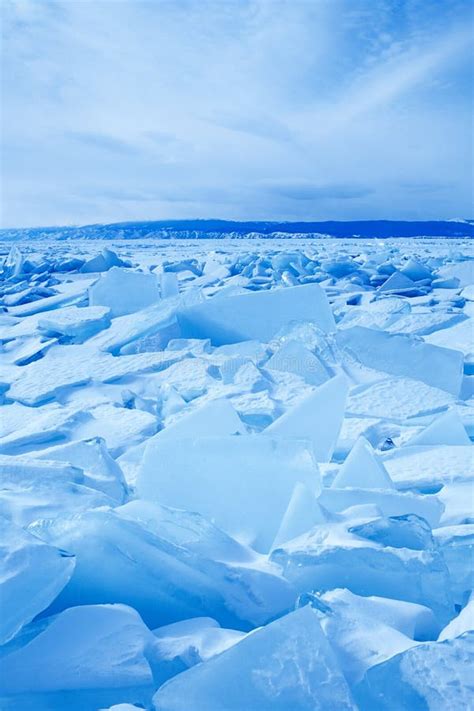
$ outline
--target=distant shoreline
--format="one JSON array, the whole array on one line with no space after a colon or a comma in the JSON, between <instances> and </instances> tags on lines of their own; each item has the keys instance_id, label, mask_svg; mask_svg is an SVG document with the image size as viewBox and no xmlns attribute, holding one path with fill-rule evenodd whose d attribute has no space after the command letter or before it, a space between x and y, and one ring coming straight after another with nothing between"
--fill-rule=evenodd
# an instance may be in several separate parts
<instances>
[{"instance_id":1,"label":"distant shoreline","mask_svg":"<svg viewBox=\"0 0 474 711\"><path fill-rule=\"evenodd\" d=\"M165 220L74 226L15 228L0 229L0 240L47 239L67 240L80 239L108 239L112 240L155 239L296 239L354 238L375 239L406 238L474 238L474 220L414 221L372 220L360 221L282 222L249 221L245 222L218 220Z\"/></svg>"}]
</instances>

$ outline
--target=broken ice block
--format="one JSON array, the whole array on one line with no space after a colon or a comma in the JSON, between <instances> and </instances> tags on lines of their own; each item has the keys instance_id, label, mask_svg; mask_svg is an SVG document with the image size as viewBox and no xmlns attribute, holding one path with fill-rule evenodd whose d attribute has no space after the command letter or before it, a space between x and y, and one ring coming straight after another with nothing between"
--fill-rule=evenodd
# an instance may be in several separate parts
<instances>
[{"instance_id":1,"label":"broken ice block","mask_svg":"<svg viewBox=\"0 0 474 711\"><path fill-rule=\"evenodd\" d=\"M179 295L179 285L176 273L172 272L162 272L159 277L161 298L163 299Z\"/></svg>"},{"instance_id":2,"label":"broken ice block","mask_svg":"<svg viewBox=\"0 0 474 711\"><path fill-rule=\"evenodd\" d=\"M273 369L285 372L290 372L300 376L309 384L314 385L320 385L329 379L330 375L321 361L299 341L289 340L280 347L265 364L266 369Z\"/></svg>"},{"instance_id":3,"label":"broken ice block","mask_svg":"<svg viewBox=\"0 0 474 711\"><path fill-rule=\"evenodd\" d=\"M433 533L450 573L450 584L455 602L459 605L464 605L474 589L474 573L473 560L474 538L474 523L468 523L461 525L447 526L435 529ZM472 505L472 492L471 494L471 507Z\"/></svg>"},{"instance_id":4,"label":"broken ice block","mask_svg":"<svg viewBox=\"0 0 474 711\"><path fill-rule=\"evenodd\" d=\"M431 530L426 522L413 515L384 518L373 515L357 516L349 509L346 517L338 516L291 541L272 552L271 559L283 567L286 577L302 592L313 591L344 587L359 595L373 595L414 602L431 607L442 625L452 617L454 606L450 591L449 573L441 553L431 535Z\"/></svg>"},{"instance_id":5,"label":"broken ice block","mask_svg":"<svg viewBox=\"0 0 474 711\"><path fill-rule=\"evenodd\" d=\"M83 340L86 339L95 333L109 326L110 322L110 309L105 306L94 306L78 308L77 306L70 306L48 312L38 320L38 326L39 330L47 334L58 334Z\"/></svg>"},{"instance_id":6,"label":"broken ice block","mask_svg":"<svg viewBox=\"0 0 474 711\"><path fill-rule=\"evenodd\" d=\"M334 589L323 594L320 599L337 611L342 610L355 618L359 616L374 619L398 631L405 636L418 641L435 640L439 634L440 626L431 609L423 605L396 599L373 596L359 596L346 589Z\"/></svg>"},{"instance_id":7,"label":"broken ice block","mask_svg":"<svg viewBox=\"0 0 474 711\"><path fill-rule=\"evenodd\" d=\"M138 445L129 448L120 458L120 463L126 470L129 481L135 480L142 462L147 446L153 446L153 443L162 441L166 438L194 438L202 436L211 436L241 434L246 434L246 428L228 399L220 398L209 402L198 407L183 409L179 418L161 430Z\"/></svg>"},{"instance_id":8,"label":"broken ice block","mask_svg":"<svg viewBox=\"0 0 474 711\"><path fill-rule=\"evenodd\" d=\"M400 492L393 489L376 489L352 487L338 488L333 486L329 488L324 488L318 500L319 504L330 512L339 513L351 507L371 503L375 505L384 516L400 516L412 513L426 520L432 528L439 526L444 507L438 496L434 495L423 495L408 491Z\"/></svg>"},{"instance_id":9,"label":"broken ice block","mask_svg":"<svg viewBox=\"0 0 474 711\"><path fill-rule=\"evenodd\" d=\"M403 273L396 271L390 276L378 290L380 292L386 292L391 294L395 294L399 293L404 294L408 292L408 296L412 290L418 290L413 280Z\"/></svg>"},{"instance_id":10,"label":"broken ice block","mask_svg":"<svg viewBox=\"0 0 474 711\"><path fill-rule=\"evenodd\" d=\"M2 677L0 688L3 695L25 701L25 694L37 694L38 707L42 708L42 694L50 693L48 708L91 708L91 691L96 704L111 703L124 700L149 699L153 688L153 676L147 656L151 655L155 638L135 610L122 604L112 605L85 605L71 608L48 620L49 624L24 646L13 651L2 659ZM74 692L71 707L68 701L67 690Z\"/></svg>"},{"instance_id":11,"label":"broken ice block","mask_svg":"<svg viewBox=\"0 0 474 711\"><path fill-rule=\"evenodd\" d=\"M102 438L97 437L92 439L71 442L46 449L34 454L34 456L40 459L68 462L84 470L84 484L90 487L95 488L122 503L127 493L127 487L120 467L109 454Z\"/></svg>"},{"instance_id":12,"label":"broken ice block","mask_svg":"<svg viewBox=\"0 0 474 711\"><path fill-rule=\"evenodd\" d=\"M117 254L112 250L108 248L104 248L100 254L87 260L80 269L81 272L86 273L104 272L114 267L129 267L131 264L119 258Z\"/></svg>"},{"instance_id":13,"label":"broken ice block","mask_svg":"<svg viewBox=\"0 0 474 711\"><path fill-rule=\"evenodd\" d=\"M474 662L474 633L468 632L454 639L441 642L427 642L413 647L370 669L354 691L359 708L381 711L392 711L396 709L442 711L449 709L472 709L474 700L474 685L472 681L472 666Z\"/></svg>"},{"instance_id":14,"label":"broken ice block","mask_svg":"<svg viewBox=\"0 0 474 711\"><path fill-rule=\"evenodd\" d=\"M7 642L25 625L46 608L53 601L70 579L74 569L74 556L45 543L0 516L0 594L1 604L0 627L0 644ZM2 676L6 672L2 662Z\"/></svg>"},{"instance_id":15,"label":"broken ice block","mask_svg":"<svg viewBox=\"0 0 474 711\"><path fill-rule=\"evenodd\" d=\"M114 510L94 510L78 516L62 517L32 525L31 530L45 541L62 546L76 555L76 568L72 579L50 609L51 614L72 605L112 602L123 602L134 607L151 628L192 617L212 614L225 627L248 630L288 610L294 599L293 589L280 575L278 567L268 563L266 559L243 546L198 514L137 500Z\"/></svg>"},{"instance_id":16,"label":"broken ice block","mask_svg":"<svg viewBox=\"0 0 474 711\"><path fill-rule=\"evenodd\" d=\"M82 470L62 462L30 459L31 454L26 457L0 457L0 514L21 526L25 526L40 518L53 518L59 515L79 513L96 507L110 505L116 502L102 492L85 485L86 478Z\"/></svg>"},{"instance_id":17,"label":"broken ice block","mask_svg":"<svg viewBox=\"0 0 474 711\"><path fill-rule=\"evenodd\" d=\"M168 679L196 664L204 662L231 647L245 637L245 633L235 630L222 628L215 619L203 617L199 617L186 620L161 627L153 631L157 641L154 646L154 657L158 658L153 668L155 684L159 686Z\"/></svg>"}]
</instances>

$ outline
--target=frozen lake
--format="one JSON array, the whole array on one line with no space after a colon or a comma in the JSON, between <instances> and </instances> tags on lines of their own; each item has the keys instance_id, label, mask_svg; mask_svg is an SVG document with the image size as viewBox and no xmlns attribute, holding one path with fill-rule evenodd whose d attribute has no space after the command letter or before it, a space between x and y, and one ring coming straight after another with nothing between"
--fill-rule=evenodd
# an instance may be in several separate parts
<instances>
[{"instance_id":1,"label":"frozen lake","mask_svg":"<svg viewBox=\"0 0 474 711\"><path fill-rule=\"evenodd\" d=\"M468 239L420 239L48 240L1 242L0 458L1 598L2 709L92 710L113 708L163 711L315 711L470 708L474 702L470 677L474 622L473 580L474 262Z\"/></svg>"}]
</instances>

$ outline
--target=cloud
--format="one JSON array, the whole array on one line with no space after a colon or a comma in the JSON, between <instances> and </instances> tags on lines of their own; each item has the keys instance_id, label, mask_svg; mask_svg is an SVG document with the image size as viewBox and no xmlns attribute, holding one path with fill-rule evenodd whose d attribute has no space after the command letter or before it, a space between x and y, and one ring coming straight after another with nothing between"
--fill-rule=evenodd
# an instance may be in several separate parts
<instances>
[{"instance_id":1,"label":"cloud","mask_svg":"<svg viewBox=\"0 0 474 711\"><path fill-rule=\"evenodd\" d=\"M113 137L109 135L82 132L78 131L72 131L65 135L74 141L87 146L101 150L109 151L120 154L135 153L137 149L124 141Z\"/></svg>"},{"instance_id":2,"label":"cloud","mask_svg":"<svg viewBox=\"0 0 474 711\"><path fill-rule=\"evenodd\" d=\"M270 192L293 200L306 200L310 201L327 200L350 200L368 196L373 194L375 190L371 188L359 185L316 185L309 183L299 182L288 182L272 183L270 182L263 186Z\"/></svg>"},{"instance_id":3,"label":"cloud","mask_svg":"<svg viewBox=\"0 0 474 711\"><path fill-rule=\"evenodd\" d=\"M11 0L3 3L3 182L5 186L2 208L5 225L212 216L245 219L334 219L461 215L470 213L472 68L468 45L472 7L468 0L449 0L435 5L414 0L357 0L309 2L302 0L176 0L170 3L135 0L83 2L76 0ZM402 184L423 186L440 181L437 189L407 188Z\"/></svg>"}]
</instances>

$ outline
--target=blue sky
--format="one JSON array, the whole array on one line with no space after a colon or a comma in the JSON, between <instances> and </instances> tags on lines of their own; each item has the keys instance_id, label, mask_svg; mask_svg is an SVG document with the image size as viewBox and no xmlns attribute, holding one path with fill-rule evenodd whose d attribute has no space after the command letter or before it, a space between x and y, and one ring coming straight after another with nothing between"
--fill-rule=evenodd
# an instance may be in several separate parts
<instances>
[{"instance_id":1,"label":"blue sky","mask_svg":"<svg viewBox=\"0 0 474 711\"><path fill-rule=\"evenodd\" d=\"M147 219L215 217L234 219L437 219L472 216L472 0L3 0L2 144L2 222L4 226L71 224Z\"/></svg>"}]
</instances>

